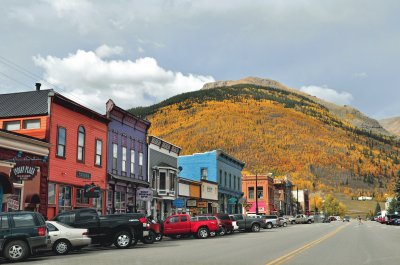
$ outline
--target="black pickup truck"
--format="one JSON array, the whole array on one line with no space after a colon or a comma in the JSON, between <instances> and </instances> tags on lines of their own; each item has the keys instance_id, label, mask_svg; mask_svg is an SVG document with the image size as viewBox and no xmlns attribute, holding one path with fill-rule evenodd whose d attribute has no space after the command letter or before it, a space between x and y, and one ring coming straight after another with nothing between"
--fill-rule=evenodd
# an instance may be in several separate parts
<instances>
[{"instance_id":1,"label":"black pickup truck","mask_svg":"<svg viewBox=\"0 0 400 265\"><path fill-rule=\"evenodd\" d=\"M250 231L255 232L259 232L260 230L260 228L262 228L266 227L266 220L261 218L253 217L248 216L240 214L234 214L236 221L237 219L237 224L239 228L239 230Z\"/></svg>"},{"instance_id":2,"label":"black pickup truck","mask_svg":"<svg viewBox=\"0 0 400 265\"><path fill-rule=\"evenodd\" d=\"M113 244L118 248L127 248L138 243L136 242L149 234L147 222L145 215L140 213L122 214L99 216L95 209L85 208L83 209L78 209L62 213L54 217L52 220L60 222L78 228L84 228L88 229L89 235L92 239L92 244L100 244L104 246L108 246Z\"/></svg>"}]
</instances>

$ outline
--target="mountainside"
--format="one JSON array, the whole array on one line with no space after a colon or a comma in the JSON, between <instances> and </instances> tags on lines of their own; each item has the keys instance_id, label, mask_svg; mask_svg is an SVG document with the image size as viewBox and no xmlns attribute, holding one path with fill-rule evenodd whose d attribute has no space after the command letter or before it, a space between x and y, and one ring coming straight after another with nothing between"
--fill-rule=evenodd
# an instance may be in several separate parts
<instances>
[{"instance_id":1,"label":"mountainside","mask_svg":"<svg viewBox=\"0 0 400 265\"><path fill-rule=\"evenodd\" d=\"M388 131L396 135L400 136L400 117L395 117L391 118L385 119L379 121L382 126Z\"/></svg>"},{"instance_id":2,"label":"mountainside","mask_svg":"<svg viewBox=\"0 0 400 265\"><path fill-rule=\"evenodd\" d=\"M284 87L275 81L269 81L263 84L231 83L206 84L205 89L175 96L152 106L130 109L134 114L148 118L152 123L150 133L164 138L183 148L183 154L189 154L221 148L247 163L245 171L263 173L272 172L276 175L289 175L299 188L313 189L313 183L318 189L356 195L361 194L382 197L388 187L390 191L396 175L400 169L399 144L395 138L365 130L353 125L349 119L344 119L334 113L326 102Z\"/></svg>"}]
</instances>

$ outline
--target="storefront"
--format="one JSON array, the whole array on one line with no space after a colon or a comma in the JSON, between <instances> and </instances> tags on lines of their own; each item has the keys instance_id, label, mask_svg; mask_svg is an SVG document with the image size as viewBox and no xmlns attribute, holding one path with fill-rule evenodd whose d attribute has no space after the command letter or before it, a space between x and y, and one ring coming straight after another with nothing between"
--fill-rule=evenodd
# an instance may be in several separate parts
<instances>
[{"instance_id":1,"label":"storefront","mask_svg":"<svg viewBox=\"0 0 400 265\"><path fill-rule=\"evenodd\" d=\"M218 203L218 184L215 182L213 182L205 180L201 180L201 201L197 202L197 208L199 209L199 213L217 213L219 204Z\"/></svg>"},{"instance_id":2,"label":"storefront","mask_svg":"<svg viewBox=\"0 0 400 265\"><path fill-rule=\"evenodd\" d=\"M182 178L178 178L178 197L184 200L185 202L185 206L182 210L192 216L196 215L200 212L199 211L197 207L197 201L198 203L201 199L201 182L199 182L187 179Z\"/></svg>"}]
</instances>

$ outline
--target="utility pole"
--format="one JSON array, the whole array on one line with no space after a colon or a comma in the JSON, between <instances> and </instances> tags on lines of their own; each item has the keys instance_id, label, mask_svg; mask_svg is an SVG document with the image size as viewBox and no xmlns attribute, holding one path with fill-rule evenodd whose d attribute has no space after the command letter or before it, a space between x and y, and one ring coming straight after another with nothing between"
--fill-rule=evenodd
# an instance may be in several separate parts
<instances>
[{"instance_id":1,"label":"utility pole","mask_svg":"<svg viewBox=\"0 0 400 265\"><path fill-rule=\"evenodd\" d=\"M296 186L297 194L296 209L297 214L299 214L299 208L298 193L298 186Z\"/></svg>"},{"instance_id":2,"label":"utility pole","mask_svg":"<svg viewBox=\"0 0 400 265\"><path fill-rule=\"evenodd\" d=\"M259 213L258 206L258 176L256 172L256 185L255 189L256 201L256 215L260 214Z\"/></svg>"}]
</instances>

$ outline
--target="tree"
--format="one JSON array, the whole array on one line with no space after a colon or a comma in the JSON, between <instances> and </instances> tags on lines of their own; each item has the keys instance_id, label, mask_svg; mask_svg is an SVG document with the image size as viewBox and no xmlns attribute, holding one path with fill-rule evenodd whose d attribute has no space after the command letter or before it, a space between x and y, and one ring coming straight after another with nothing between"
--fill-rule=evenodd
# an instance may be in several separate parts
<instances>
[{"instance_id":1,"label":"tree","mask_svg":"<svg viewBox=\"0 0 400 265\"><path fill-rule=\"evenodd\" d=\"M344 204L340 203L332 194L328 194L325 198L325 203L324 201L323 207L325 214L329 216L332 215L337 215L344 216L347 210Z\"/></svg>"},{"instance_id":2,"label":"tree","mask_svg":"<svg viewBox=\"0 0 400 265\"><path fill-rule=\"evenodd\" d=\"M397 197L400 197L400 171L398 171L397 176L397 181L395 186L394 191Z\"/></svg>"},{"instance_id":3,"label":"tree","mask_svg":"<svg viewBox=\"0 0 400 265\"><path fill-rule=\"evenodd\" d=\"M398 209L398 203L396 198L393 198L389 204L388 211L387 209L388 214L395 214L396 211L397 213Z\"/></svg>"},{"instance_id":4,"label":"tree","mask_svg":"<svg viewBox=\"0 0 400 265\"><path fill-rule=\"evenodd\" d=\"M381 207L379 203L377 202L374 214L374 216L377 216L378 213L381 212Z\"/></svg>"}]
</instances>

